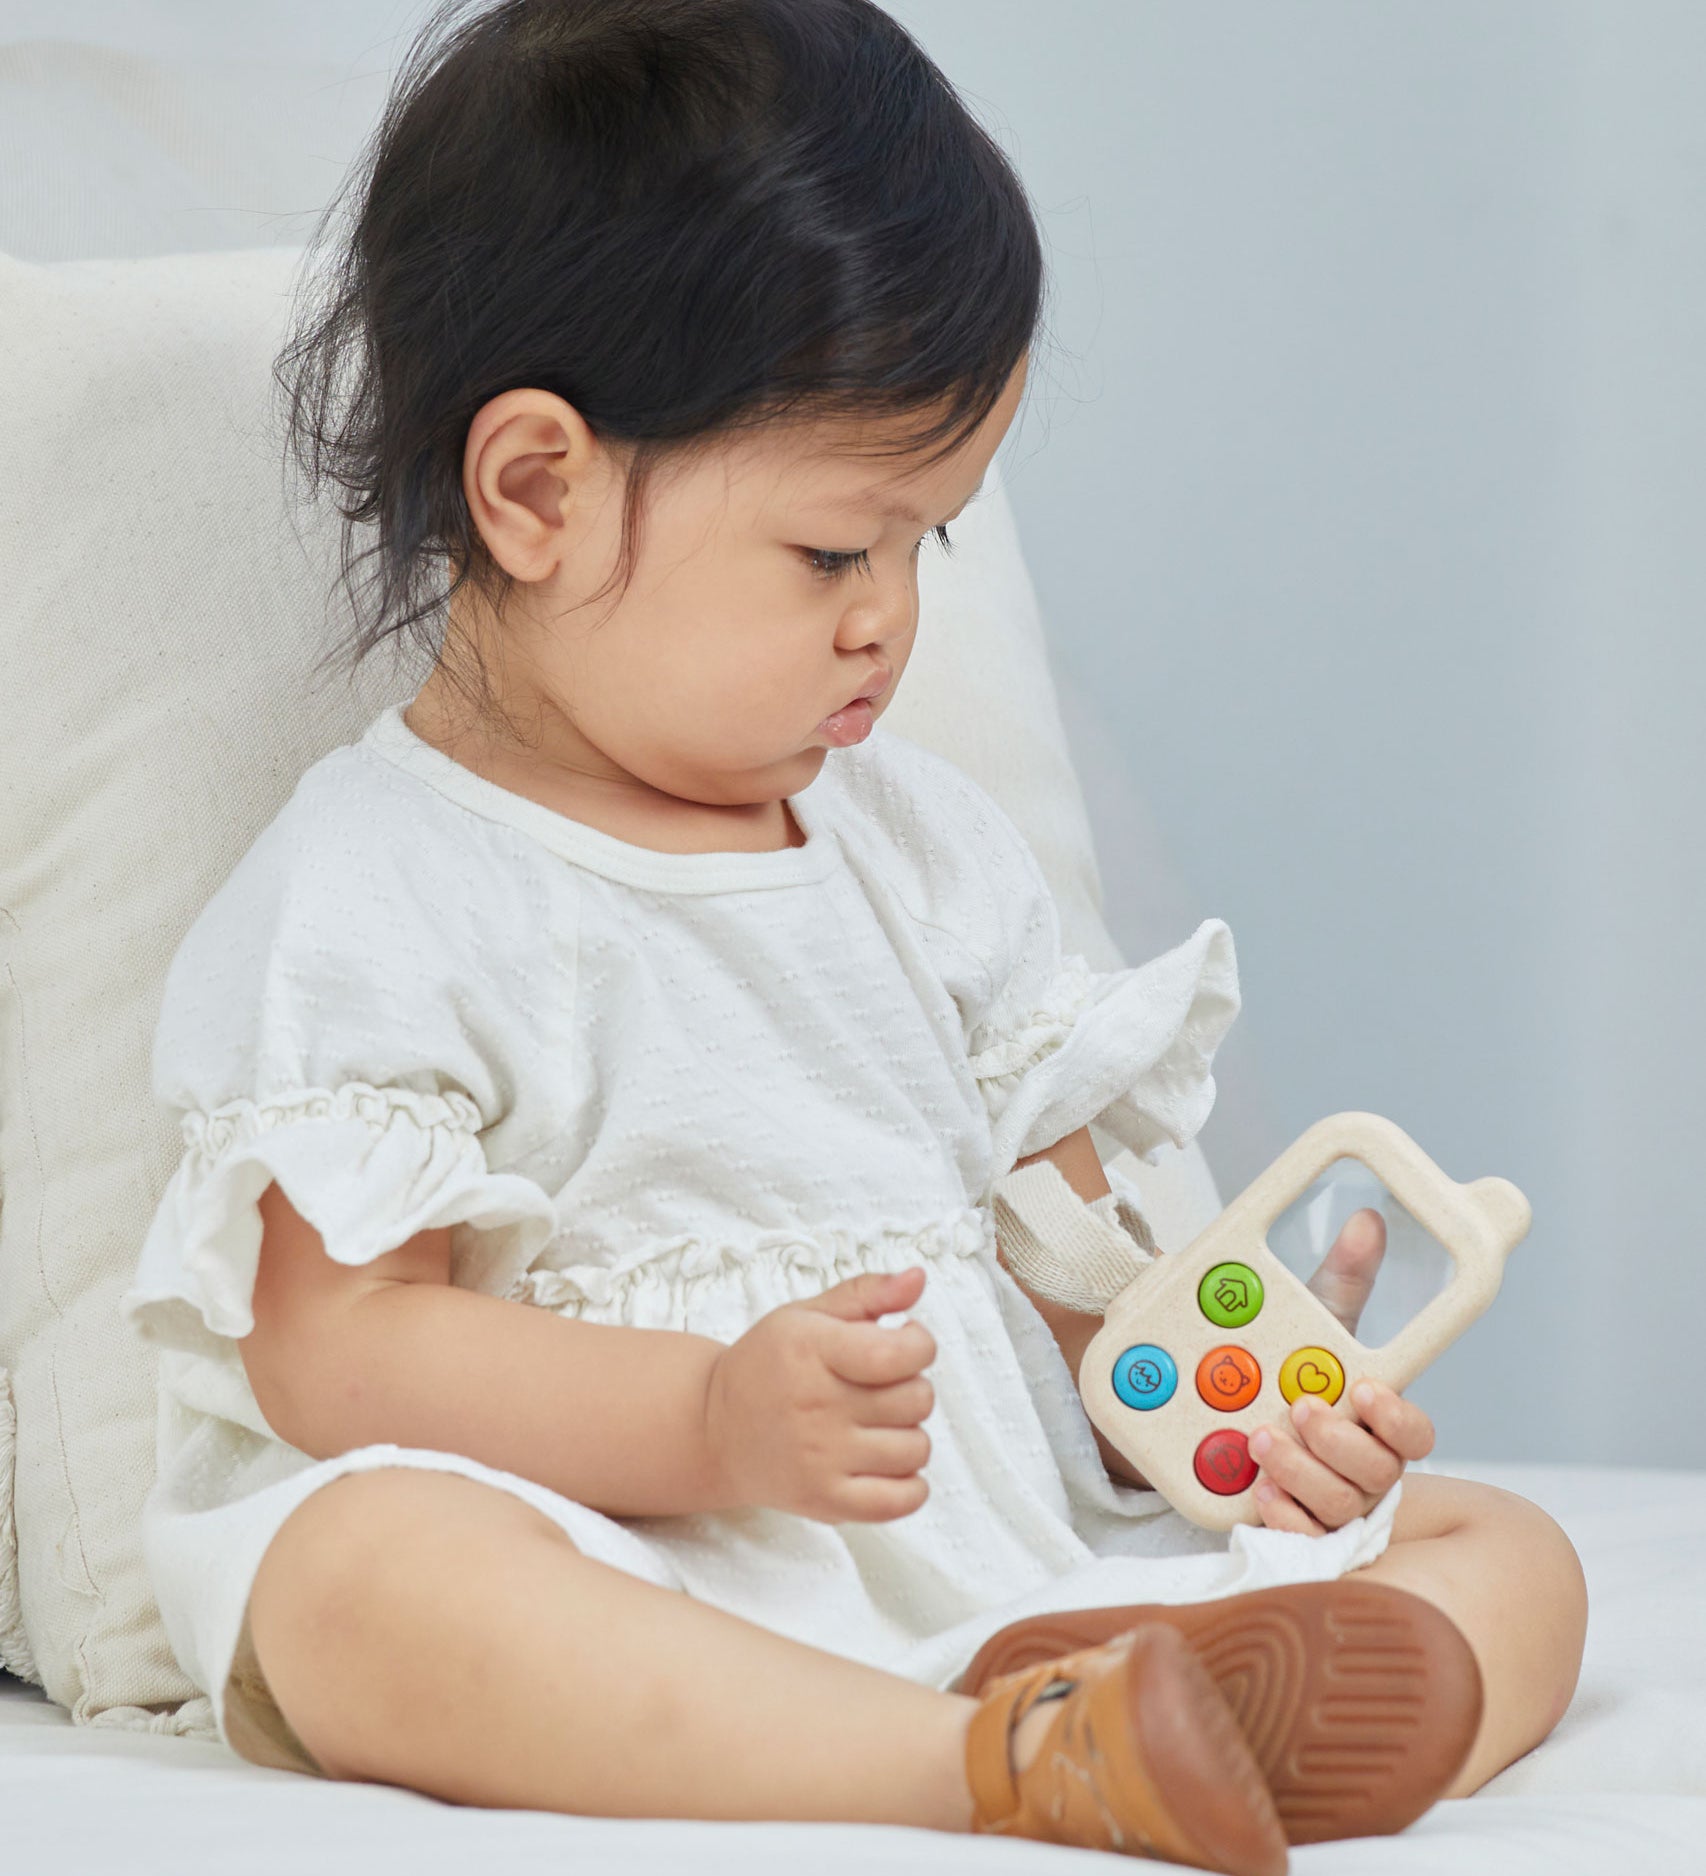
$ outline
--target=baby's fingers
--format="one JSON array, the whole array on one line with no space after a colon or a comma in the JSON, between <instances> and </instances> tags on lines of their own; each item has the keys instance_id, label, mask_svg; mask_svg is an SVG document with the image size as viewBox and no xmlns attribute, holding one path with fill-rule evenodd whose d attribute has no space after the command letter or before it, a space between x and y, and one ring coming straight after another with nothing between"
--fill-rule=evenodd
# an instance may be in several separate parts
<instances>
[{"instance_id":1,"label":"baby's fingers","mask_svg":"<svg viewBox=\"0 0 1706 1876\"><path fill-rule=\"evenodd\" d=\"M1376 1208L1364 1207L1347 1220L1330 1252L1306 1285L1338 1319L1348 1332L1354 1336L1386 1252L1386 1227L1383 1215Z\"/></svg>"},{"instance_id":2,"label":"baby's fingers","mask_svg":"<svg viewBox=\"0 0 1706 1876\"><path fill-rule=\"evenodd\" d=\"M890 1477L907 1477L922 1470L930 1457L931 1439L920 1427L854 1429L848 1452L846 1471L855 1476L874 1475Z\"/></svg>"},{"instance_id":3,"label":"baby's fingers","mask_svg":"<svg viewBox=\"0 0 1706 1876\"><path fill-rule=\"evenodd\" d=\"M1334 1529L1365 1513L1369 1508L1364 1492L1305 1449L1292 1429L1261 1428L1251 1437L1249 1451L1257 1460L1266 1483L1277 1486L1325 1528ZM1258 1506L1263 1502L1260 1483L1257 1490Z\"/></svg>"},{"instance_id":4,"label":"baby's fingers","mask_svg":"<svg viewBox=\"0 0 1706 1876\"><path fill-rule=\"evenodd\" d=\"M1352 1395L1358 1419L1405 1461L1423 1458L1432 1450L1435 1436L1433 1422L1422 1409L1379 1382L1361 1381L1353 1388Z\"/></svg>"},{"instance_id":5,"label":"baby's fingers","mask_svg":"<svg viewBox=\"0 0 1706 1876\"><path fill-rule=\"evenodd\" d=\"M937 1350L935 1340L922 1325L913 1320L891 1329L872 1323L831 1321L826 1324L825 1360L832 1371L846 1381L872 1386L887 1386L917 1375L934 1360Z\"/></svg>"},{"instance_id":6,"label":"baby's fingers","mask_svg":"<svg viewBox=\"0 0 1706 1876\"><path fill-rule=\"evenodd\" d=\"M1324 1535L1327 1527L1304 1510L1294 1498L1270 1481L1263 1481L1256 1489L1257 1508L1262 1521L1269 1528L1314 1536Z\"/></svg>"},{"instance_id":7,"label":"baby's fingers","mask_svg":"<svg viewBox=\"0 0 1706 1876\"><path fill-rule=\"evenodd\" d=\"M856 1424L871 1427L898 1427L917 1426L929 1417L935 1405L934 1390L931 1383L920 1374L890 1386L872 1386L846 1382L844 1396L849 1416Z\"/></svg>"},{"instance_id":8,"label":"baby's fingers","mask_svg":"<svg viewBox=\"0 0 1706 1876\"><path fill-rule=\"evenodd\" d=\"M1376 1498L1382 1496L1401 1475L1405 1461L1366 1427L1306 1396L1295 1402L1290 1416L1305 1446L1333 1471Z\"/></svg>"},{"instance_id":9,"label":"baby's fingers","mask_svg":"<svg viewBox=\"0 0 1706 1876\"><path fill-rule=\"evenodd\" d=\"M876 1522L893 1520L908 1515L921 1507L929 1495L929 1487L920 1472L904 1478L864 1475L845 1478L835 1492L830 1522Z\"/></svg>"}]
</instances>

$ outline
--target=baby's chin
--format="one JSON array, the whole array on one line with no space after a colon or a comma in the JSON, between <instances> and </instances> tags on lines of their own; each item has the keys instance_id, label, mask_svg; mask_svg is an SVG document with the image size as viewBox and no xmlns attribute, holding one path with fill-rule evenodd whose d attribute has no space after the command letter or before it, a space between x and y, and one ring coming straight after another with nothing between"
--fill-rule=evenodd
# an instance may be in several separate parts
<instances>
[{"instance_id":1,"label":"baby's chin","mask_svg":"<svg viewBox=\"0 0 1706 1876\"><path fill-rule=\"evenodd\" d=\"M832 750L821 738L811 738L782 753L759 756L731 753L721 761L701 761L691 774L679 773L671 785L655 780L653 785L679 802L734 815L755 817L769 811L816 780Z\"/></svg>"}]
</instances>

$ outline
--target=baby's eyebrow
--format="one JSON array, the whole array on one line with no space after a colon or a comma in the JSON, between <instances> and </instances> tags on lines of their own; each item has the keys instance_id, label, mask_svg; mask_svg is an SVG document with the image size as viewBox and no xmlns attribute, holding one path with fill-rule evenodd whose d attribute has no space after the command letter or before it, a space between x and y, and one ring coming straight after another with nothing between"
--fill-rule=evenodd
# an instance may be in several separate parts
<instances>
[{"instance_id":1,"label":"baby's eyebrow","mask_svg":"<svg viewBox=\"0 0 1706 1876\"><path fill-rule=\"evenodd\" d=\"M873 513L884 519L898 520L921 526L927 525L926 517L908 505L891 500L881 502L872 500L862 494L839 500L828 501L823 505L827 508L847 512ZM985 490L981 481L961 506L967 505Z\"/></svg>"}]
</instances>

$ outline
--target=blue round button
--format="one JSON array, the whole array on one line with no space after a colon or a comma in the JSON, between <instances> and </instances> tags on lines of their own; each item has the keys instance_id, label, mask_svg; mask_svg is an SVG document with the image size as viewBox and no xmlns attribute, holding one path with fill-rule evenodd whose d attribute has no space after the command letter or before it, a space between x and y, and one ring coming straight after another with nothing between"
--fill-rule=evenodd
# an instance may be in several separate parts
<instances>
[{"instance_id":1,"label":"blue round button","mask_svg":"<svg viewBox=\"0 0 1706 1876\"><path fill-rule=\"evenodd\" d=\"M1178 1373L1174 1359L1163 1349L1153 1344L1138 1344L1124 1351L1114 1365L1112 1380L1117 1397L1127 1406L1144 1411L1163 1406L1173 1395L1178 1385Z\"/></svg>"}]
</instances>

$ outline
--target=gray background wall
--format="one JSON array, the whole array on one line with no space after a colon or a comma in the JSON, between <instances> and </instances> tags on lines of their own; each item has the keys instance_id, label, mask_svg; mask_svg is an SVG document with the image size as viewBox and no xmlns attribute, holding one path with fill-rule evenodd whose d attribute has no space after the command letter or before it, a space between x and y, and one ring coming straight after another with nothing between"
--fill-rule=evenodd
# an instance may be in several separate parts
<instances>
[{"instance_id":1,"label":"gray background wall","mask_svg":"<svg viewBox=\"0 0 1706 1876\"><path fill-rule=\"evenodd\" d=\"M1134 960L1177 942L1207 912L1227 918L1238 941L1246 1007L1221 1056L1221 1100L1202 1141L1227 1197L1316 1117L1350 1106L1388 1113L1456 1178L1502 1172L1529 1193L1536 1216L1495 1307L1413 1390L1439 1423L1441 1455L1706 1465L1694 1338L1706 1301L1696 1208L1706 1001L1696 973L1705 896L1696 823L1706 799L1703 317L1706 313L1706 12L1681 0L1050 0L889 0L1012 154L1044 220L1056 293L1033 396L1003 455L1098 839L1110 929ZM382 102L387 73L424 8L404 1L0 0L7 153L58 138L64 161L0 166L17 253L55 259L56 193L81 183L64 100L36 82L22 41L67 38L111 49L109 149L128 111L188 123L215 96L300 155L236 196L175 208L207 154L186 131L162 171L157 223L116 222L91 251L123 253L301 240ZM136 79L137 56L196 66L189 78Z\"/></svg>"},{"instance_id":2,"label":"gray background wall","mask_svg":"<svg viewBox=\"0 0 1706 1876\"><path fill-rule=\"evenodd\" d=\"M1415 1385L1448 1453L1706 1465L1706 1417L1692 1325L1706 1314L1697 1196L1703 1151L1706 696L1706 10L1683 0L1147 3L1124 0L895 0L893 7L999 129L1044 214L1058 287L1059 380L1010 452L1013 500L1080 736L1111 927L1131 956L1174 941L1187 916L1157 921L1144 879L1121 875L1122 821L1139 798L1162 832L1191 908L1226 916L1237 937L1246 1005L1228 1045L1247 1066L1202 1141L1228 1195L1320 1114L1356 1106L1391 1115L1458 1179L1498 1171L1524 1187L1536 1213L1495 1309Z\"/></svg>"}]
</instances>

